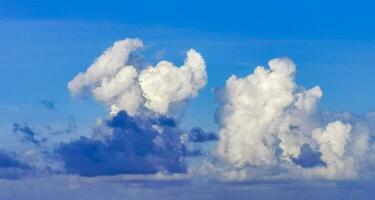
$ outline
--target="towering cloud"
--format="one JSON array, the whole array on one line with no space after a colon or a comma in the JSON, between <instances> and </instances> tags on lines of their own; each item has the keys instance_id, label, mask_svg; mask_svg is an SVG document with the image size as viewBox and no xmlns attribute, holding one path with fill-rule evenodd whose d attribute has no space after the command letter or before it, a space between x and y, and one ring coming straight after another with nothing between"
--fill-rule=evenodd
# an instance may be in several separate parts
<instances>
[{"instance_id":1,"label":"towering cloud","mask_svg":"<svg viewBox=\"0 0 375 200\"><path fill-rule=\"evenodd\" d=\"M269 67L257 66L253 72L244 77L231 76L224 87L218 90L219 107L216 115L219 126L219 135L212 132L207 132L198 127L187 131L181 130L176 121L171 117L173 108L196 96L207 83L207 77L205 60L198 52L192 49L187 51L184 64L179 67L168 61L162 61L153 66L145 66L140 62L137 50L143 47L143 42L138 39L127 39L116 42L99 57L93 63L85 72L79 74L67 84L72 96L88 94L106 106L112 114L96 126L91 136L83 137L70 141L52 145L53 153L43 149L43 153L47 152L49 158L57 159L66 173L87 176L127 174L186 173L191 171L186 161L189 156L208 156L203 161L202 171L232 179L266 178L271 176L282 177L298 177L326 179L348 179L360 177L366 172L372 171L375 163L374 152L375 148L371 139L371 134L374 130L375 115L370 113L365 117L358 117L347 113L339 114L317 111L318 102L324 94L319 86L307 89L295 83L296 65L289 58L276 58L268 62ZM43 138L39 139L38 135L28 127L15 124L13 131L21 136L22 140L36 144L36 148L44 148L49 140ZM0 158L7 165L27 167L11 160L0 152ZM203 142L216 141L217 145L202 146ZM212 155L205 151L213 146L216 151Z\"/></svg>"},{"instance_id":2,"label":"towering cloud","mask_svg":"<svg viewBox=\"0 0 375 200\"><path fill-rule=\"evenodd\" d=\"M220 91L219 100L221 105L218 110L218 120L220 127L220 138L217 148L217 155L226 163L230 165L229 169L223 171L230 174L230 178L245 178L255 175L258 169L270 169L264 174L269 175L275 173L275 169L281 173L282 171L294 174L302 174L309 177L316 177L332 179L351 178L357 177L360 169L358 160L368 148L367 133L360 130L353 130L351 125L340 121L330 122L326 124L314 116L318 101L322 96L322 92L319 86L306 90L295 84L294 77L296 68L294 63L288 58L277 58L269 61L269 69L259 66L255 69L253 73L243 78L233 76L228 79L225 87ZM361 147L354 143L360 143L366 147ZM356 137L362 133L363 137Z\"/></svg>"},{"instance_id":3,"label":"towering cloud","mask_svg":"<svg viewBox=\"0 0 375 200\"><path fill-rule=\"evenodd\" d=\"M273 146L275 142L273 136L272 123L280 117L283 113L284 108L293 102L293 97L292 92L295 86L293 81L295 69L295 65L288 59L277 59L269 61L270 71L260 66L255 69L254 73L242 79L233 76L228 79L224 95L222 100L223 105L220 109L222 115L220 120L221 126L220 135L221 139L218 146L218 154L239 168L247 164L258 165L267 165L275 161L274 157Z\"/></svg>"},{"instance_id":4,"label":"towering cloud","mask_svg":"<svg viewBox=\"0 0 375 200\"><path fill-rule=\"evenodd\" d=\"M73 80L69 82L68 87L72 95L80 94L88 91L99 101L104 103L111 111L113 115L122 110L133 116L140 114L141 109L146 109L158 114L167 114L172 104L179 103L191 97L197 96L199 90L206 85L207 79L205 61L199 53L192 49L187 52L187 57L183 66L177 67L169 61L161 61L154 67L149 65L144 69L137 63L132 62L131 57L136 49L141 48L143 44L139 39L126 39L121 41L115 42L113 46L104 52L88 69L85 73L79 73Z\"/></svg>"},{"instance_id":5,"label":"towering cloud","mask_svg":"<svg viewBox=\"0 0 375 200\"><path fill-rule=\"evenodd\" d=\"M109 108L111 115L96 127L91 137L82 137L73 141L59 144L55 152L62 161L64 170L68 173L86 176L111 175L122 173L129 174L147 174L161 172L184 173L188 170L185 161L186 157L200 155L200 149L196 149L194 145L187 145L191 143L200 143L208 141L217 140L217 135L211 132L206 132L199 128L192 129L189 133L181 130L175 120L167 116L172 106L181 103L190 98L198 95L198 91L205 86L207 81L206 66L203 57L196 51L192 49L187 51L187 56L183 65L179 67L168 61L161 61L155 66L141 66L142 63L133 61L138 57L136 50L142 47L143 43L138 39L127 39L115 42L113 46L105 51L84 73L80 73L67 85L73 96L86 93L90 94L98 101L103 103Z\"/></svg>"}]
</instances>

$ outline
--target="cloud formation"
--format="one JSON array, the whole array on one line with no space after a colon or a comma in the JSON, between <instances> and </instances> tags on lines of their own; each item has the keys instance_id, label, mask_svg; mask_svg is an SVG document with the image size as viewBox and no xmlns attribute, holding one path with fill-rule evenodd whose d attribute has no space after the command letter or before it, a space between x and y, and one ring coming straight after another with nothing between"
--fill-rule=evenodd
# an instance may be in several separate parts
<instances>
[{"instance_id":1,"label":"cloud formation","mask_svg":"<svg viewBox=\"0 0 375 200\"><path fill-rule=\"evenodd\" d=\"M168 114L171 105L180 103L189 98L197 96L199 90L204 87L207 81L206 67L204 59L197 51L190 49L187 53L184 65L178 67L168 61L160 61L155 67L147 65L144 69L139 62L131 62L132 55L135 55L135 51L143 46L142 40L137 39L127 39L115 42L113 46L106 50L84 73L80 73L72 80L68 84L69 90L73 96L87 92L90 92L96 100L105 104L110 110L113 115L124 109L128 114L132 116L140 114L141 109L146 109L158 114Z\"/></svg>"},{"instance_id":2,"label":"cloud formation","mask_svg":"<svg viewBox=\"0 0 375 200\"><path fill-rule=\"evenodd\" d=\"M103 79L111 77L117 73L122 67L128 63L131 53L140 48L143 47L142 41L138 39L127 39L115 42L112 47L107 49L103 54L94 61L84 73L79 73L73 80L68 83L68 88L72 95L77 95L83 92L88 89L91 89L99 85L103 80Z\"/></svg>"},{"instance_id":3,"label":"cloud formation","mask_svg":"<svg viewBox=\"0 0 375 200\"><path fill-rule=\"evenodd\" d=\"M22 141L26 142L30 142L36 145L39 145L46 140L45 138L39 139L37 139L36 135L37 135L35 131L28 126L27 124L23 125L23 126L17 123L14 123L13 126L13 133L18 134L21 138Z\"/></svg>"},{"instance_id":4,"label":"cloud formation","mask_svg":"<svg viewBox=\"0 0 375 200\"><path fill-rule=\"evenodd\" d=\"M65 143L60 144L55 151L62 160L64 164L64 168L68 174L78 174L84 176L113 175L118 174L152 174L160 172L167 173L186 173L187 167L185 161L185 157L194 156L194 152L187 147L183 137L184 132L179 129L174 119L163 116L147 117L143 116L135 117L129 116L125 111L121 111L114 116L100 124L100 129L96 131L94 137L81 137L80 139Z\"/></svg>"},{"instance_id":5,"label":"cloud formation","mask_svg":"<svg viewBox=\"0 0 375 200\"><path fill-rule=\"evenodd\" d=\"M144 96L146 99L146 107L155 112L165 114L167 113L171 104L180 102L188 98L197 96L199 90L204 87L207 81L207 75L205 69L205 62L200 54L191 48L188 52L183 66L179 67L174 66L171 62L165 61L161 61L154 67L150 66L141 72L139 78L140 83Z\"/></svg>"},{"instance_id":6,"label":"cloud formation","mask_svg":"<svg viewBox=\"0 0 375 200\"><path fill-rule=\"evenodd\" d=\"M161 61L155 66L144 66L136 51L144 46L140 39L126 39L116 42L99 57L94 62L84 73L80 73L68 83L68 89L73 96L84 94L90 94L98 101L103 103L110 111L110 118L96 127L92 137L83 137L69 143L60 144L56 151L63 161L65 170L69 173L77 174L85 176L110 175L122 173L132 174L137 173L144 174L161 172L172 173L186 173L185 157L199 154L200 150L194 149L190 150L185 143L194 142L203 142L218 139L214 133L207 133L201 129L195 129L186 133L178 128L175 120L168 117L173 106L180 105L190 98L196 97L199 90L205 86L207 81L206 65L202 56L196 51L192 49L187 51L184 64L179 67L168 61Z\"/></svg>"},{"instance_id":7,"label":"cloud formation","mask_svg":"<svg viewBox=\"0 0 375 200\"><path fill-rule=\"evenodd\" d=\"M62 164L61 169L63 173L85 176L115 175L120 174L197 173L226 179L239 180L278 178L303 178L336 180L361 178L375 167L375 160L372 133L375 129L375 114L371 113L363 117L356 116L349 113L330 113L318 110L318 104L323 95L321 88L317 86L307 89L295 83L296 66L293 61L287 58L275 58L268 62L269 67L257 66L253 72L244 77L231 76L224 87L217 90L219 106L215 115L219 128L219 134L205 131L198 126L188 131L181 130L173 116L173 108L182 104L188 99L196 97L207 82L206 64L202 56L193 49L187 51L184 64L178 67L169 61L161 61L154 66L145 66L137 50L143 47L143 42L138 39L126 39L116 42L94 61L85 72L79 74L67 84L72 96L89 94L108 108L110 115L94 127L92 135L57 144L39 145L46 142L45 138L40 139L30 127L14 124L13 132L21 136L22 140L33 143L42 155L43 159L48 158ZM189 166L188 157L203 156L203 165L196 170ZM77 126L73 120L64 131L50 132L55 134L72 132ZM214 141L214 145L203 143ZM45 101L44 106L52 106ZM212 146L214 153L210 152Z\"/></svg>"},{"instance_id":8,"label":"cloud formation","mask_svg":"<svg viewBox=\"0 0 375 200\"><path fill-rule=\"evenodd\" d=\"M313 178L342 179L358 177L363 169L359 160L372 148L368 139L368 127L361 129L355 128L350 124L339 120L324 122L316 117L315 111L319 100L323 94L319 86L306 90L294 82L296 67L292 60L285 58L277 58L268 61L269 69L259 66L252 73L242 79L233 76L228 79L224 88L219 91L219 99L220 105L217 116L220 127L220 138L217 148L217 155L230 167L226 170L222 170L229 178L238 179L244 179L255 176L269 176L276 174L286 173ZM260 168L264 172L259 172Z\"/></svg>"},{"instance_id":9,"label":"cloud formation","mask_svg":"<svg viewBox=\"0 0 375 200\"><path fill-rule=\"evenodd\" d=\"M98 101L104 104L111 113L105 120L97 123L91 135L59 143L55 140L39 139L38 134L27 125L14 124L13 132L19 135L23 141L35 144L35 149L28 150L24 157L35 156L35 151L41 154L37 164L42 168L50 169L55 173L77 174L83 176L91 176L125 174L184 173L188 172L186 158L201 155L200 145L191 144L217 140L217 135L212 132L206 132L200 128L194 128L190 131L185 131L179 128L176 120L172 118L171 108L182 104L190 98L196 97L200 89L204 87L207 81L206 66L203 57L196 51L192 49L187 51L184 64L179 67L168 61L161 61L155 66L145 66L137 50L143 47L143 42L138 39L124 39L116 42L92 63L86 71L78 74L68 84L68 88L72 96L91 95ZM55 136L64 133L69 133L76 129L76 122L72 118L66 130L56 131L47 125L49 134ZM55 109L53 102L42 101L41 104L48 109Z\"/></svg>"}]
</instances>

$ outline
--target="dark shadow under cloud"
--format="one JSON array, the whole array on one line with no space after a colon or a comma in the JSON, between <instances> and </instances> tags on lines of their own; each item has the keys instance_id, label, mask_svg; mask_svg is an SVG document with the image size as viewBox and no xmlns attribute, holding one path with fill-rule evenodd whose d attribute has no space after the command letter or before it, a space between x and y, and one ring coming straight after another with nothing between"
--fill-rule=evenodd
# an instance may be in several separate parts
<instances>
[{"instance_id":1,"label":"dark shadow under cloud","mask_svg":"<svg viewBox=\"0 0 375 200\"><path fill-rule=\"evenodd\" d=\"M111 134L100 140L98 139L83 137L68 143L63 143L59 145L55 151L64 163L64 167L67 173L72 174L78 174L84 176L112 175L119 174L151 174L160 172L173 173L186 173L185 157L190 156L199 155L197 151L188 150L187 146L182 142L181 137L183 133L178 127L175 120L164 116L138 117L131 117L125 112L120 112L116 115L103 123L111 129ZM210 139L213 136L200 136L205 135L204 131L200 129L196 129L194 139L200 142Z\"/></svg>"},{"instance_id":2,"label":"dark shadow under cloud","mask_svg":"<svg viewBox=\"0 0 375 200\"><path fill-rule=\"evenodd\" d=\"M300 149L301 153L299 157L297 158L292 158L293 162L303 167L304 168L311 168L319 166L324 166L326 165L320 158L322 154L319 152L314 152L311 148L309 144L303 144Z\"/></svg>"},{"instance_id":3,"label":"dark shadow under cloud","mask_svg":"<svg viewBox=\"0 0 375 200\"><path fill-rule=\"evenodd\" d=\"M205 132L202 128L196 127L195 127L191 129L189 136L189 140L196 143L200 143L212 141L217 141L219 139L218 135L213 132Z\"/></svg>"}]
</instances>

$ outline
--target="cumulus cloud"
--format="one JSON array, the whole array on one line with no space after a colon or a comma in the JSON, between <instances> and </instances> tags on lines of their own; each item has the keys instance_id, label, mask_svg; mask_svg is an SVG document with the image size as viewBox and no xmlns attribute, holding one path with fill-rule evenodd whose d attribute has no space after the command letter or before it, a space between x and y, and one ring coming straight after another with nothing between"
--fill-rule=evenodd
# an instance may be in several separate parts
<instances>
[{"instance_id":1,"label":"cumulus cloud","mask_svg":"<svg viewBox=\"0 0 375 200\"><path fill-rule=\"evenodd\" d=\"M128 63L131 53L140 48L143 47L142 41L138 39L127 39L115 42L112 47L107 49L103 54L94 61L84 73L80 73L72 80L68 84L68 88L72 95L77 95L83 92L87 89L90 89L97 86L101 83L103 79L108 78L114 75L123 67Z\"/></svg>"},{"instance_id":2,"label":"cumulus cloud","mask_svg":"<svg viewBox=\"0 0 375 200\"><path fill-rule=\"evenodd\" d=\"M108 49L89 67L85 73L79 73L73 80L69 82L68 87L72 95L82 94L88 91L93 95L96 100L105 104L110 109L112 116L123 109L132 116L140 114L140 109L146 109L158 114L168 114L171 105L180 103L189 98L197 96L199 90L204 87L207 81L206 66L203 57L196 51L192 49L187 52L187 56L183 66L179 67L168 61L161 61L154 67L152 66L142 67L139 62L132 62L130 58L133 52L143 46L142 40L137 39L125 39L114 43L112 47Z\"/></svg>"},{"instance_id":3,"label":"cumulus cloud","mask_svg":"<svg viewBox=\"0 0 375 200\"><path fill-rule=\"evenodd\" d=\"M92 92L94 96L97 100L102 102L106 104L111 110L112 114L116 114L119 110L126 110L129 114L133 115L137 113L139 109L145 101L142 95L142 92L138 82L138 73L136 69L132 66L128 66L121 69L115 76L110 79L104 79L100 86L96 87Z\"/></svg>"},{"instance_id":4,"label":"cumulus cloud","mask_svg":"<svg viewBox=\"0 0 375 200\"><path fill-rule=\"evenodd\" d=\"M350 132L352 128L350 124L345 124L339 121L334 122L330 123L323 129L319 128L315 129L312 133L312 137L316 142L318 144L318 148L321 153L321 160L325 163L326 167L319 167L316 171L321 174L325 177L332 179L344 177L347 178L355 177L357 176L355 168L354 158L349 155L345 155L346 151L346 146L350 138Z\"/></svg>"},{"instance_id":5,"label":"cumulus cloud","mask_svg":"<svg viewBox=\"0 0 375 200\"><path fill-rule=\"evenodd\" d=\"M139 79L142 90L147 100L146 103L146 107L155 112L164 114L167 113L171 104L182 101L191 96L193 97L197 95L199 90L207 83L207 75L205 69L205 63L201 55L191 48L187 53L187 57L183 66L179 67L174 66L171 62L165 61L161 61L154 67L149 67L140 73Z\"/></svg>"},{"instance_id":6,"label":"cumulus cloud","mask_svg":"<svg viewBox=\"0 0 375 200\"><path fill-rule=\"evenodd\" d=\"M218 154L236 166L241 167L247 164L258 165L268 165L275 161L272 145L276 142L272 136L271 124L279 117L282 116L284 108L293 102L293 97L292 92L295 86L293 81L295 70L295 65L289 59L276 59L269 62L270 70L260 66L255 69L254 73L244 78L238 78L235 76L230 77L227 81L224 95L222 101L222 106L219 111L221 115L219 120L221 125L220 136L221 138L218 147Z\"/></svg>"},{"instance_id":7,"label":"cumulus cloud","mask_svg":"<svg viewBox=\"0 0 375 200\"><path fill-rule=\"evenodd\" d=\"M318 102L323 94L319 86L307 90L295 83L296 66L289 58L277 58L268 61L269 69L261 66L256 67L253 73L241 78L233 76L228 79L224 88L219 91L219 98L220 106L218 110L217 120L220 126L220 139L216 148L217 156L226 164L226 169L220 169L221 172L230 178L239 179L244 179L258 175L263 176L285 173L310 177L333 179L356 178L361 170L360 158L371 149L368 138L368 131L353 129L350 124L340 121L325 121L318 118L315 113Z\"/></svg>"},{"instance_id":8,"label":"cumulus cloud","mask_svg":"<svg viewBox=\"0 0 375 200\"><path fill-rule=\"evenodd\" d=\"M200 128L195 128L190 131L184 131L178 127L178 123L169 115L171 107L182 104L188 99L197 96L200 89L204 87L207 81L206 67L204 59L197 51L190 49L187 53L184 64L179 67L168 61L161 61L155 66L143 66L142 60L136 51L144 46L140 39L127 39L116 42L94 61L85 72L80 73L68 83L68 88L72 96L91 94L95 100L104 104L111 113L106 120L99 121L93 130L92 135L61 143L40 145L49 142L44 138L40 139L38 134L27 125L14 124L13 132L18 134L23 141L35 144L37 149L29 153L32 157L33 152L41 152L43 159L42 164L44 168L53 168L55 172L63 171L69 174L75 174L86 176L125 174L185 173L187 172L187 165L185 161L187 157L196 156L201 154L200 146L190 144L217 140L217 135L211 132L206 132ZM71 119L66 130L55 131L50 126L48 130L53 135L72 132L76 127L75 121ZM52 102L42 101L43 105L50 109L55 108ZM53 159L54 164L47 164Z\"/></svg>"},{"instance_id":9,"label":"cumulus cloud","mask_svg":"<svg viewBox=\"0 0 375 200\"><path fill-rule=\"evenodd\" d=\"M122 111L107 120L102 122L99 129L96 129L94 137L82 137L67 143L61 143L55 150L57 154L63 162L66 172L72 174L78 174L84 176L90 176L124 174L154 174L159 172L166 173L184 173L188 170L184 158L196 155L196 150L190 149L185 143L183 136L185 133L179 129L175 120L164 116L139 116L135 117L129 116L126 112ZM200 134L205 133L202 129Z\"/></svg>"},{"instance_id":10,"label":"cumulus cloud","mask_svg":"<svg viewBox=\"0 0 375 200\"><path fill-rule=\"evenodd\" d=\"M244 179L272 177L297 177L327 179L349 179L361 177L375 166L374 148L371 137L375 126L375 114L371 113L364 117L360 117L347 113L330 113L317 110L318 104L323 95L321 88L317 86L307 89L295 83L296 66L293 61L287 58L276 58L268 62L269 67L257 66L253 72L244 77L231 76L226 82L225 86L217 91L219 106L215 117L219 125L219 133L207 132L198 127L185 131L181 130L172 114L172 109L197 96L199 92L207 83L206 63L202 56L193 49L188 50L183 64L179 67L168 61L161 61L154 66L145 66L137 51L144 46L140 39L124 39L116 42L94 61L85 72L80 73L68 83L68 89L73 96L90 94L96 101L103 103L111 113L107 119L98 122L91 136L83 137L67 142L60 143L53 150L54 159L62 163L63 172L85 176L128 174L184 173L191 172L186 159L193 156L205 156L200 173L215 175L228 179ZM14 131L26 141L39 145L45 139L39 139L31 128L15 124ZM205 146L197 144L215 140L214 153L202 152ZM65 132L71 132L76 126L73 122ZM46 108L52 106L45 101Z\"/></svg>"}]
</instances>

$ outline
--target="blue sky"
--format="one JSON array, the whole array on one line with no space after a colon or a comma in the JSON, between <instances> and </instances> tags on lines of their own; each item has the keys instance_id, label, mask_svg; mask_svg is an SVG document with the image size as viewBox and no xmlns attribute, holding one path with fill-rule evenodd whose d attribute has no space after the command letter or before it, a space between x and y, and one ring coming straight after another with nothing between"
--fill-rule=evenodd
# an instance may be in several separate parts
<instances>
[{"instance_id":1,"label":"blue sky","mask_svg":"<svg viewBox=\"0 0 375 200\"><path fill-rule=\"evenodd\" d=\"M308 88L319 85L324 93L319 105L319 109L331 112L348 112L359 116L375 110L375 62L375 3L369 0L347 1L236 1L164 1L42 1L22 1L0 0L0 92L0 113L3 117L0 121L0 148L15 151L24 151L31 145L20 143L12 134L13 123L28 124L38 132L42 132L48 126L56 130L64 129L72 118L77 126L74 135L60 136L63 140L90 135L93 127L98 120L106 117L106 108L91 98L73 99L69 94L67 83L78 73L83 71L115 41L130 37L136 37L142 39L145 45L141 52L148 63L154 65L161 60L169 60L180 66L183 62L186 50L193 48L201 53L207 64L208 83L200 92L198 97L187 103L182 119L178 119L182 128L187 129L197 126L207 130L218 132L219 128L214 119L215 112L219 105L215 99L215 88L224 86L227 79L232 75L242 77L252 72L257 65L266 66L269 58L289 56L297 65L296 82ZM53 102L56 110L48 110L43 106L42 101Z\"/></svg>"}]
</instances>

